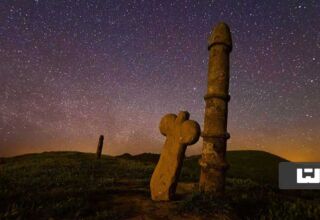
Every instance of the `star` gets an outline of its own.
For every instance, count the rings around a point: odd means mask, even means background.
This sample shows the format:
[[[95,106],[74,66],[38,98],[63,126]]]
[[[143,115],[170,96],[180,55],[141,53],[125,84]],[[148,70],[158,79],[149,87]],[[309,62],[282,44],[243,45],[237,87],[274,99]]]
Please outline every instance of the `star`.
[[[240,149],[262,149],[290,159],[295,155],[304,153],[299,149],[303,144],[310,153],[309,160],[319,160],[318,147],[320,140],[320,100],[319,79],[320,35],[315,28],[320,22],[317,10],[320,6],[320,1],[306,1],[294,4],[289,0],[278,1],[270,0],[267,4],[262,1],[183,1],[43,1],[35,0],[28,5],[20,1],[4,1],[0,10],[2,17],[0,29],[1,46],[0,51],[0,155],[10,156],[24,153],[63,149],[89,152],[94,151],[100,135],[104,135],[107,146],[106,153],[113,155],[125,153],[160,152],[163,140],[158,130],[159,120],[167,113],[177,113],[181,110],[189,111],[192,119],[203,125],[205,103],[203,97],[207,90],[208,60],[207,39],[215,24],[224,20],[230,27],[234,46],[230,55],[230,83],[229,87],[231,98],[228,108],[228,131],[231,135],[229,150]],[[200,154],[202,142],[200,140],[187,154]]]

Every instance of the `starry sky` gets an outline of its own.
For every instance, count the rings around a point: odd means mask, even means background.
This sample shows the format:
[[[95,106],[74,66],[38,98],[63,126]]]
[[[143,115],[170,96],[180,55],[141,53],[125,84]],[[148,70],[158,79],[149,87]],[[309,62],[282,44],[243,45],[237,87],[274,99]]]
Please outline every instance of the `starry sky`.
[[[320,161],[320,1],[272,0],[268,1],[194,0],[159,1],[155,0],[56,0],[0,0],[0,157],[33,152],[68,150],[95,152],[100,133],[105,135],[104,153],[113,155],[126,153],[160,152],[164,139],[157,128],[161,118],[165,113],[177,113],[181,110],[188,110],[192,118],[203,126],[205,104],[203,98],[206,92],[208,56],[207,39],[214,25],[223,20],[230,26],[234,45],[230,60],[230,95],[228,129],[231,135],[228,144],[228,150],[239,150],[252,149],[268,151],[294,161]],[[187,154],[201,154],[202,140],[195,145],[188,147]]]

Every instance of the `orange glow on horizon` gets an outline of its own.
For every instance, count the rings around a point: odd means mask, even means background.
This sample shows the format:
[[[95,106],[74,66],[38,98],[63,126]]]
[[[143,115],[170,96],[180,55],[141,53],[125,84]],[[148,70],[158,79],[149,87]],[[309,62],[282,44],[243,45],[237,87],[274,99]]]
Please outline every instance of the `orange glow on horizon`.
[[[54,151],[76,151],[88,153],[95,153],[97,145],[94,143],[86,144],[80,144],[74,147],[67,147],[59,146],[61,147],[53,146],[44,148],[43,146],[24,148],[19,147],[15,147],[14,150],[7,151],[6,154],[0,153],[0,157],[8,157],[26,154],[47,152]],[[263,149],[253,148],[228,148],[229,151],[247,150],[251,150],[264,151],[278,156],[288,160],[292,162],[318,162],[320,161],[315,154],[309,151],[299,151],[295,149],[291,149],[290,151],[286,150]],[[141,149],[138,151],[132,148],[130,149],[124,147],[112,148],[106,145],[105,145],[103,149],[103,154],[105,154],[113,156],[120,155],[125,153],[129,153],[133,155],[144,153],[161,153],[161,146],[154,147],[152,151],[151,148],[145,149]],[[187,149],[186,154],[188,156],[201,154],[201,150],[202,146],[201,143],[198,143],[194,146],[192,146]]]

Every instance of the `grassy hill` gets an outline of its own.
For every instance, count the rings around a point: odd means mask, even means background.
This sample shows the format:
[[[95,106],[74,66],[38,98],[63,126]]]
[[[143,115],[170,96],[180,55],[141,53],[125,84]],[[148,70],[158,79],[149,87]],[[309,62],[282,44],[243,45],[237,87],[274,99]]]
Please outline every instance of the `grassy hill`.
[[[232,177],[246,179],[250,179],[262,183],[271,184],[275,186],[278,184],[278,166],[279,162],[283,162],[287,160],[275,155],[262,151],[247,150],[243,151],[227,151],[227,159],[230,165],[230,169],[228,171],[228,177]],[[187,181],[196,181],[199,179],[200,169],[199,163],[200,155],[188,157],[185,160],[182,173],[182,180]],[[117,157],[120,158],[144,162],[157,163],[160,154],[144,153],[137,155],[124,154]]]
[[[198,155],[186,158],[180,179],[181,183],[178,188],[179,200],[167,203],[151,202],[149,194],[149,181],[159,155],[153,154],[143,154],[134,156],[127,154],[116,157],[103,155],[100,161],[96,159],[94,154],[75,152],[49,152],[38,154],[31,154],[8,158],[2,158],[0,165],[0,219],[119,219],[137,218],[154,219],[182,219],[199,218],[208,219],[224,217],[226,219],[256,219],[262,216],[266,219],[316,219],[320,216],[319,197],[319,192],[283,191],[277,190],[277,164],[284,159],[262,151],[230,151],[227,155],[231,167],[228,174],[226,194],[225,198],[207,198],[197,192],[196,183],[199,177]]]

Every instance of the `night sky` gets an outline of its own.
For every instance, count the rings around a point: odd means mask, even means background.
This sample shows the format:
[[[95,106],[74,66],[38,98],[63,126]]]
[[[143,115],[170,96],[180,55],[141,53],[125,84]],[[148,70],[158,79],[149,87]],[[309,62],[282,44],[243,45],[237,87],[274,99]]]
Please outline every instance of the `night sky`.
[[[0,156],[10,156],[24,153],[60,150],[95,151],[100,133],[105,135],[104,153],[113,155],[125,153],[160,152],[164,139],[157,128],[161,118],[165,113],[177,113],[181,110],[189,111],[192,119],[196,120],[203,126],[204,109],[205,105],[203,98],[206,92],[208,55],[207,39],[214,25],[223,20],[230,26],[234,46],[231,55],[229,119],[228,127],[231,137],[228,142],[228,150],[251,149],[269,151],[294,161],[320,161],[320,1],[315,0],[303,1],[284,0],[252,1],[199,0],[163,1],[149,0],[81,1],[25,0],[0,0]],[[201,154],[202,140],[188,148],[187,154]]]

